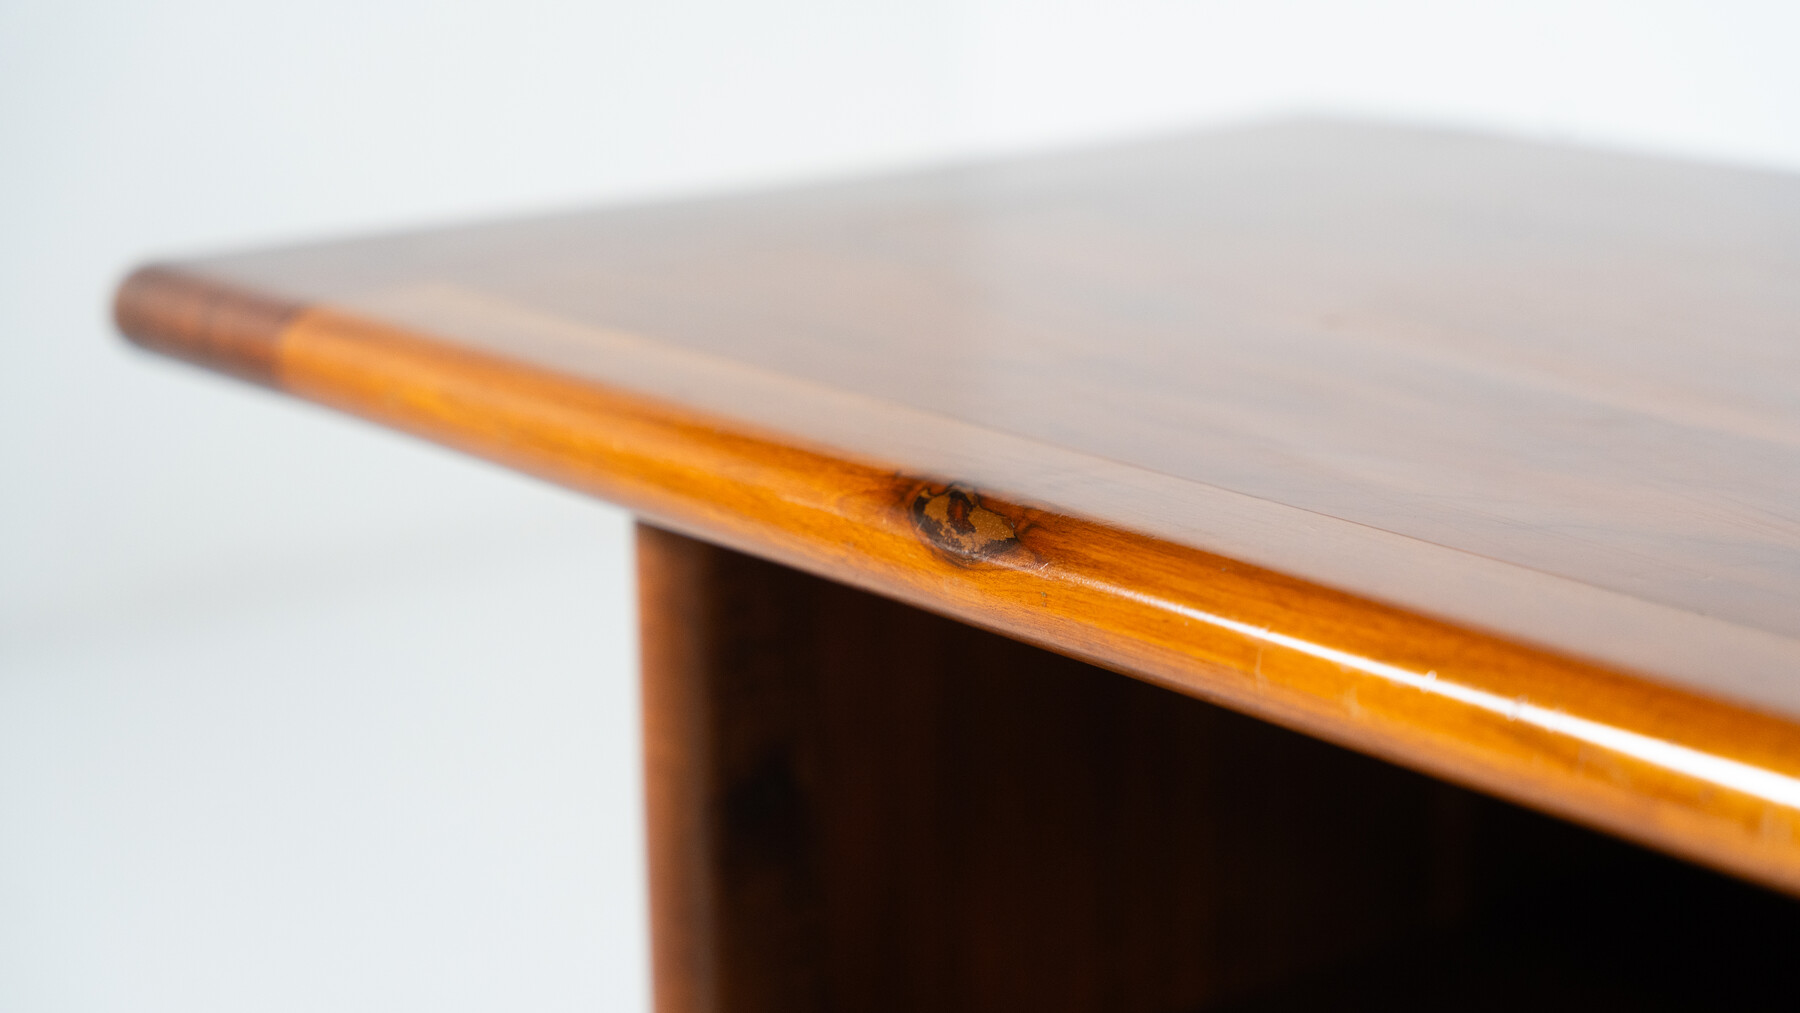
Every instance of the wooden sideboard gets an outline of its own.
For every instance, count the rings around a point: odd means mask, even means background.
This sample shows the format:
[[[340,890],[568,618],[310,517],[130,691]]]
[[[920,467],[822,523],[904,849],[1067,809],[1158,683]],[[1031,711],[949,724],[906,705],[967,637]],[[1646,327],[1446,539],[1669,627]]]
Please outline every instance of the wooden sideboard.
[[[1290,122],[895,175],[156,264],[124,281],[118,323],[139,344],[437,441],[631,508],[638,516],[656,993],[658,1010],[1159,1010],[1408,1007],[1728,1007],[1780,986],[1800,935],[1800,873],[1800,177],[1446,133],[1332,122]]]

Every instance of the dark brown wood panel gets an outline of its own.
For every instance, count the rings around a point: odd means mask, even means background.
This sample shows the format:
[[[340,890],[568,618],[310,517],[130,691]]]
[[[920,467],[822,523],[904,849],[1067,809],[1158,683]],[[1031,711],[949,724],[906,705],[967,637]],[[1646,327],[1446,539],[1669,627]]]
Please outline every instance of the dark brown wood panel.
[[[1183,1011],[1341,961],[1464,913],[1469,843],[1455,825],[1473,798],[1453,788],[959,623],[676,534],[639,527],[657,999],[660,1013],[767,1010]]]

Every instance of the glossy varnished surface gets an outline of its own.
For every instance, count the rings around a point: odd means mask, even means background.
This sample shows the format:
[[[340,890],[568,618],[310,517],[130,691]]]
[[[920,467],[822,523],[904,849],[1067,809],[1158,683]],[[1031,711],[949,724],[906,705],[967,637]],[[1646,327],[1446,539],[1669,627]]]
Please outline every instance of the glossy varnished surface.
[[[195,262],[134,279],[121,294],[121,322],[145,341],[610,497],[680,529],[935,609],[1763,879],[1800,888],[1800,514],[1800,183],[1790,178],[1458,136],[1327,124],[1296,124],[744,198],[621,210]]]

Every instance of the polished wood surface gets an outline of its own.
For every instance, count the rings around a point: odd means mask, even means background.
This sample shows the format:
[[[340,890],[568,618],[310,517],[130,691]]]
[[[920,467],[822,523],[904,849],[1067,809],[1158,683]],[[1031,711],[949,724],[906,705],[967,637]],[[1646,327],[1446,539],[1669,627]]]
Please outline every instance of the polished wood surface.
[[[1800,905],[1335,747],[864,592],[662,530],[639,526],[637,545],[643,646],[655,993],[658,1013],[967,1010],[1000,1013],[1362,1009],[1739,1009],[1747,998],[1786,990],[1785,969],[1800,938]]]
[[[1800,367],[1793,338],[1800,315],[1800,183],[1793,178],[1453,135],[1328,124],[1290,124],[799,190],[406,235],[169,265],[133,277],[120,292],[120,324],[142,341],[619,501],[661,524],[943,613],[1778,885],[1800,891],[1800,615]]]

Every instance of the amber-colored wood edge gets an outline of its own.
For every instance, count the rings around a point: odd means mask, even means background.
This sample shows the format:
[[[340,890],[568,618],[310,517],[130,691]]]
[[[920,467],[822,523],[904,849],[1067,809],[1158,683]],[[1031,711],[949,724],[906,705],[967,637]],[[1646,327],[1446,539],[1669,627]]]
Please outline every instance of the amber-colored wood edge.
[[[955,476],[915,476],[801,446],[794,440],[640,395],[511,363],[321,305],[299,311],[174,270],[153,268],[134,275],[119,296],[119,325],[147,347],[242,376],[608,499],[660,525],[941,613],[1649,844],[1800,894],[1800,729],[1782,719],[1189,548],[954,485]]]

